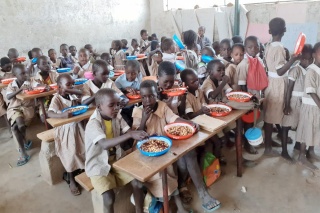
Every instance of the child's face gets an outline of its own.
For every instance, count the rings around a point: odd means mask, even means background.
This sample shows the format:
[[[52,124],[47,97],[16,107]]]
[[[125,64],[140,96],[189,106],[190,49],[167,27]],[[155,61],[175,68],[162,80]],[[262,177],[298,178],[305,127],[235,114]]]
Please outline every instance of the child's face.
[[[59,89],[59,93],[63,95],[62,90],[63,89],[72,89],[74,84],[74,80],[70,77],[72,76],[67,76],[65,77],[60,80]]]
[[[41,59],[39,62],[38,67],[41,71],[43,73],[47,73],[51,70],[51,66],[49,61],[46,57],[46,59]]]
[[[55,50],[51,50],[49,54],[49,56],[51,60],[55,60],[57,57],[56,51]]]
[[[92,45],[89,45],[87,49],[88,49],[91,54],[93,52],[93,48]]]
[[[107,67],[108,66],[102,66],[100,67],[99,67],[97,71],[94,74],[94,78],[99,81],[99,82],[104,83],[108,80],[109,76],[109,71]]]
[[[159,87],[165,90],[171,89],[173,87],[176,76],[174,75],[169,75],[163,74],[163,76],[158,76],[158,83]]]
[[[86,51],[81,51],[79,54],[78,59],[80,64],[83,65],[87,64],[89,60],[89,56]]]
[[[248,54],[252,57],[256,57],[257,55],[260,51],[260,45],[258,41],[250,41],[250,40],[246,42],[246,44],[245,49]]]
[[[201,38],[204,34],[205,32],[205,30],[203,28],[199,28],[198,33]]]
[[[188,90],[193,91],[197,90],[199,87],[199,80],[197,75],[193,73],[194,74],[190,74],[186,76],[185,86],[189,87],[188,88]]]
[[[220,56],[224,58],[229,58],[231,54],[231,48],[229,44],[227,43],[222,43],[220,46]]]
[[[72,56],[76,56],[77,50],[75,47],[71,47],[70,50],[70,52]]]
[[[26,69],[25,68],[21,69],[23,68],[16,68],[14,72],[15,77],[16,77],[19,82],[24,82],[28,80],[28,73]]]
[[[97,107],[100,113],[103,118],[116,118],[119,112],[120,108],[120,99],[118,95],[116,94],[112,94],[114,95],[106,95],[102,104],[98,104]]]
[[[132,42],[132,44],[131,44],[134,49],[136,49],[140,46],[139,45],[137,42]]]
[[[38,51],[32,52],[33,58],[37,58],[43,55],[42,51],[40,50],[36,50]]]
[[[132,82],[136,79],[137,76],[139,71],[135,69],[133,69],[135,68],[131,66],[127,67],[126,65],[125,72],[127,81]]]
[[[218,62],[220,63],[215,64],[210,72],[210,79],[212,80],[217,79],[215,80],[221,81],[223,76],[225,75],[225,66],[222,62]]]
[[[235,64],[237,65],[242,61],[244,57],[244,53],[242,49],[237,47],[236,47],[234,48],[233,49],[233,50],[231,54],[231,58],[232,57]]]
[[[65,46],[61,46],[60,49],[60,53],[65,57],[68,55],[69,51],[68,46],[64,45]]]
[[[147,40],[148,38],[148,32],[146,32],[142,34],[142,38],[143,40]]]
[[[105,61],[109,64],[111,64],[111,59],[110,54],[106,54],[102,56],[101,59]]]
[[[12,63],[7,63],[9,64],[5,64],[5,65],[1,67],[1,71],[6,72],[10,72],[12,69]]]
[[[157,102],[157,88],[153,87],[150,87],[146,88],[142,88],[140,89],[140,93],[142,101],[143,107],[149,107],[153,109],[155,105]]]
[[[170,47],[170,51],[171,53],[175,53],[176,52],[176,48],[175,44],[172,44]]]
[[[307,67],[313,63],[313,59],[312,54],[308,53],[305,53],[301,55],[300,61],[300,65],[304,68],[306,69]]]

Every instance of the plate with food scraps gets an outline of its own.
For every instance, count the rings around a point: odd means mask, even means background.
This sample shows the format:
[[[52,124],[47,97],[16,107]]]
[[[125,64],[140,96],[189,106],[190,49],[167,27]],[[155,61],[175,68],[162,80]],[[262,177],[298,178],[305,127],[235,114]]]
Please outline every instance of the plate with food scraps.
[[[79,105],[77,106],[69,107],[62,110],[62,112],[67,112],[65,111],[72,112],[73,117],[74,116],[82,114],[86,112],[89,108],[87,105]]]
[[[15,78],[7,78],[9,79],[5,79],[1,80],[2,84],[9,84],[15,80],[17,79]]]
[[[146,156],[153,157],[159,156],[163,155],[169,151],[172,145],[172,141],[168,138],[163,136],[152,136],[147,139],[139,141],[138,140],[137,147],[141,153],[142,154]]]
[[[130,99],[140,99],[141,97],[139,92],[135,93],[137,94],[129,93],[127,93],[126,96]]]
[[[57,83],[53,84],[50,84],[49,87],[53,90],[57,90],[58,88]]]
[[[165,94],[170,97],[177,96],[179,96],[185,94],[187,90],[187,88],[181,87],[179,88],[174,88],[167,90],[165,90],[161,93]]]
[[[85,78],[78,78],[80,79],[75,79],[74,81],[74,85],[79,85],[83,84],[87,81],[89,80]]]
[[[58,68],[57,71],[59,73],[65,73],[71,71],[71,68]]]
[[[210,114],[215,117],[222,117],[227,115],[231,113],[232,109],[232,108],[226,105],[222,104],[212,104],[207,106],[210,110]]]
[[[187,139],[193,136],[193,135],[196,131],[196,129],[191,125],[187,123],[170,123],[172,124],[167,124],[164,128],[164,130],[169,138],[180,140]]]
[[[226,95],[228,99],[229,100],[239,102],[249,102],[251,99],[252,95],[250,93],[238,91],[234,91],[236,92],[231,92],[226,94]]]
[[[45,91],[46,88],[44,87],[35,87],[29,90],[24,90],[25,93],[29,95],[32,95],[39,94]]]

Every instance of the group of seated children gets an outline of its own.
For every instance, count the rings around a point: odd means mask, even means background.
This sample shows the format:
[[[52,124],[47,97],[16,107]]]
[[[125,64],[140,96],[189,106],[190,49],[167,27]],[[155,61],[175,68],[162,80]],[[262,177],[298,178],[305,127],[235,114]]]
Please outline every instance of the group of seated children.
[[[199,131],[199,126],[190,120],[200,115],[210,113],[207,104],[226,101],[226,94],[234,90],[249,92],[258,98],[264,97],[263,110],[265,137],[265,156],[280,156],[272,148],[273,143],[272,138],[273,124],[277,125],[282,143],[282,157],[291,161],[287,148],[289,129],[297,129],[295,148],[300,150],[299,161],[310,168],[317,169],[308,159],[320,160],[313,150],[319,141],[320,111],[320,42],[313,46],[305,44],[301,54],[291,56],[287,62],[286,52],[281,41],[286,29],[284,19],[274,17],[269,24],[269,30],[272,35],[272,41],[266,44],[265,53],[261,54],[261,44],[256,36],[248,36],[243,43],[241,37],[237,36],[232,39],[223,39],[218,46],[216,41],[211,46],[205,46],[199,51],[196,43],[198,36],[192,29],[182,33],[185,50],[178,49],[172,39],[163,37],[160,43],[153,34],[153,40],[149,42],[147,30],[142,30],[140,44],[133,38],[129,49],[126,40],[114,40],[109,53],[97,54],[89,44],[77,52],[75,47],[62,44],[59,49],[63,57],[57,58],[55,50],[49,49],[49,58],[42,55],[41,49],[35,48],[31,51],[33,59],[25,66],[16,62],[14,57],[18,57],[18,52],[11,48],[8,53],[9,58],[1,58],[0,79],[16,76],[16,80],[9,84],[8,88],[2,89],[0,100],[0,117],[6,114],[13,133],[19,144],[20,157],[17,166],[25,165],[31,157],[26,152],[32,144],[26,138],[26,128],[34,115],[35,101],[22,101],[15,96],[31,86],[57,84],[57,92],[52,98],[48,97],[42,99],[46,104],[46,114],[52,118],[69,118],[73,114],[69,112],[62,112],[63,109],[80,104],[97,107],[86,126],[81,122],[69,123],[54,129],[54,135],[56,152],[67,172],[67,179],[73,196],[81,193],[74,178],[75,171],[84,169],[98,193],[102,195],[106,212],[113,212],[114,194],[113,189],[131,182],[133,189],[133,194],[136,212],[142,212],[146,189],[155,197],[162,198],[161,175],[157,174],[143,184],[126,174],[115,169],[112,164],[126,154],[129,149],[124,150],[123,145],[130,140],[140,140],[153,135],[164,135],[164,125],[174,122],[183,122],[191,124]],[[174,198],[179,212],[188,212],[181,203],[188,203],[193,199],[186,185],[189,174],[196,187],[204,210],[213,211],[220,207],[220,202],[209,194],[204,182],[198,162],[194,160],[198,154],[201,163],[206,152],[213,152],[222,165],[226,163],[221,153],[222,139],[229,138],[230,130],[235,128],[236,124],[232,123],[222,131],[205,142],[205,153],[194,150],[189,152],[168,168],[168,194]],[[181,85],[185,86],[188,92],[181,96],[169,97],[161,92]],[[127,92],[136,94],[140,92],[142,106],[128,106]],[[123,61],[126,56],[145,52],[149,54],[145,64],[134,60]],[[92,72],[92,78],[80,87],[74,87],[74,79],[83,78],[86,72]],[[108,77],[113,68],[125,69],[125,73],[113,81]],[[179,72],[174,65],[179,56],[183,56],[187,68]],[[51,69],[58,67],[72,67],[71,74],[59,74]],[[256,150],[245,141],[245,149],[252,154],[257,154]],[[142,80],[146,73],[144,69],[148,70],[155,80]],[[211,61],[204,60],[203,56],[212,57]],[[253,125],[245,124],[245,131]],[[129,144],[130,151],[135,145]]]

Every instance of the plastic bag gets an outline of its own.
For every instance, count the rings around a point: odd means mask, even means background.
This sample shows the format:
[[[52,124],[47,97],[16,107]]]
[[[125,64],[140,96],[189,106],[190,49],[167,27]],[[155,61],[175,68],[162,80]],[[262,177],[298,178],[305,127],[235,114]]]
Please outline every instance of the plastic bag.
[[[210,186],[211,185],[220,177],[221,173],[221,171],[219,161],[212,153],[207,152],[205,155],[203,169],[203,175],[204,181],[206,184],[206,186]]]

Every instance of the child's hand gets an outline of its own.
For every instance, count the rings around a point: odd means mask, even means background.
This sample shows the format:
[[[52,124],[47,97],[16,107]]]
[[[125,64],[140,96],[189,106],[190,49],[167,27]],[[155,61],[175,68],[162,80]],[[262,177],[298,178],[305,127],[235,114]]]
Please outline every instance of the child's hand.
[[[72,112],[67,111],[62,113],[63,118],[69,118],[73,117],[73,116]]]
[[[289,115],[290,114],[292,110],[290,106],[286,107],[288,106],[286,106],[283,111],[285,115]]]
[[[134,88],[130,87],[126,87],[128,88],[125,88],[126,92],[134,94],[134,95],[138,93],[137,92]]]
[[[78,74],[80,70],[80,67],[76,66],[73,71],[74,74]]]
[[[121,98],[120,103],[120,108],[124,108],[128,103],[129,100],[125,98]]]
[[[147,138],[150,136],[144,131],[130,131],[129,133],[131,138],[135,139],[136,140],[142,140]]]
[[[153,111],[149,106],[148,107],[144,107],[143,109],[142,116],[142,120],[145,122],[148,120]]]
[[[210,109],[208,107],[204,106],[202,106],[201,110],[202,114],[210,114]]]
[[[222,81],[226,83],[227,83],[231,80],[230,79],[227,75],[225,75],[222,77]]]
[[[200,129],[198,124],[193,122],[190,123],[195,129],[197,133]]]

